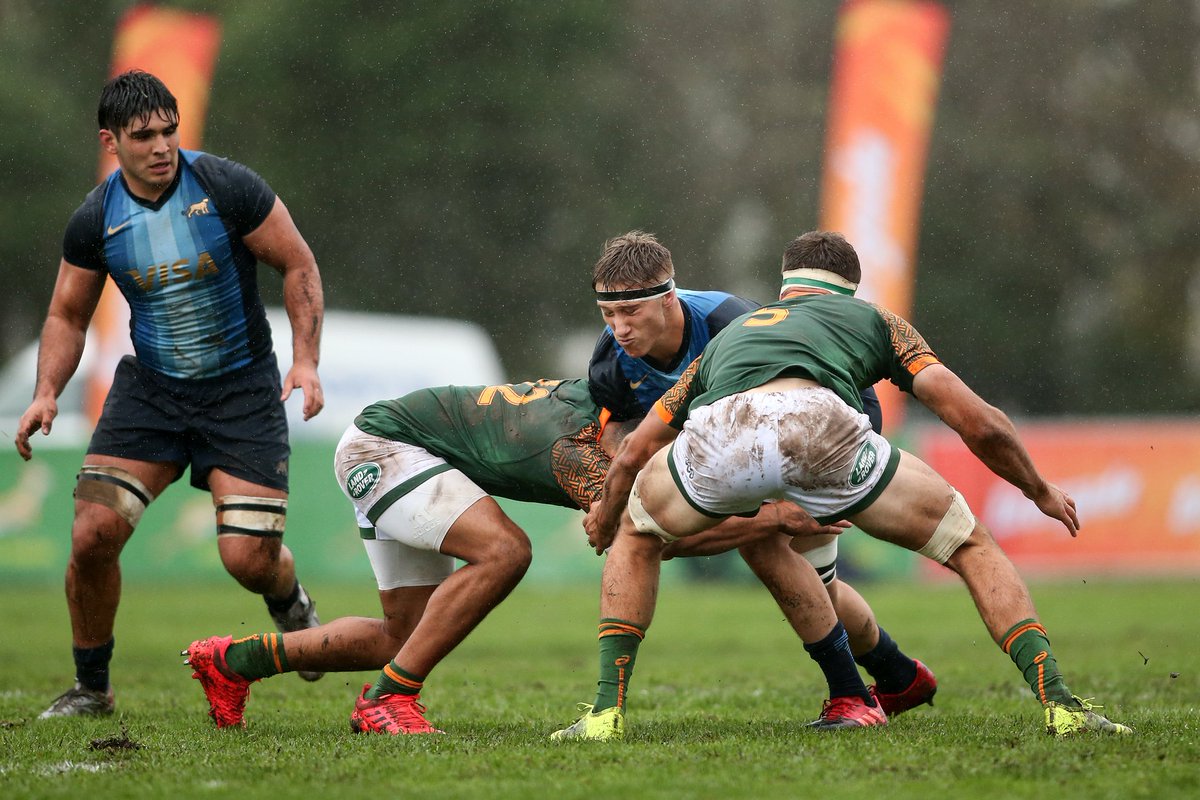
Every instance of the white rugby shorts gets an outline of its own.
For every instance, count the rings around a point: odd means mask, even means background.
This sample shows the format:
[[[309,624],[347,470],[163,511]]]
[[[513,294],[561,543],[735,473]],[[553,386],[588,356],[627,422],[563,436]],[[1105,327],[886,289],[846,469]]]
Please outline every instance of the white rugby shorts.
[[[828,388],[806,387],[780,392],[738,393],[692,410],[682,432],[672,445],[668,463],[677,486],[696,511],[716,517],[753,513],[767,499],[788,499],[798,504],[823,524],[833,523],[869,506],[891,479],[900,456],[883,437],[873,432],[867,416],[854,410]]]
[[[338,443],[334,459],[334,472],[340,486],[353,505],[360,530],[380,590],[438,584],[454,571],[454,558],[440,552],[441,545],[452,524],[474,503],[487,495],[482,489],[442,459],[417,446],[369,434],[351,425]]]

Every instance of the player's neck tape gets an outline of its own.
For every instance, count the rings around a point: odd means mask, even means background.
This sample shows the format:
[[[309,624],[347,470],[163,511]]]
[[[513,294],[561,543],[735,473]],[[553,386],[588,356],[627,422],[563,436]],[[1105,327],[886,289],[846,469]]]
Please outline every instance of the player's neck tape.
[[[787,270],[782,273],[783,281],[781,296],[789,291],[790,287],[801,287],[814,288],[850,296],[854,295],[858,285],[830,271],[817,269],[802,268],[793,270]]]
[[[640,301],[652,299],[666,295],[676,287],[673,278],[656,286],[617,291],[596,291],[596,302],[619,302]]]

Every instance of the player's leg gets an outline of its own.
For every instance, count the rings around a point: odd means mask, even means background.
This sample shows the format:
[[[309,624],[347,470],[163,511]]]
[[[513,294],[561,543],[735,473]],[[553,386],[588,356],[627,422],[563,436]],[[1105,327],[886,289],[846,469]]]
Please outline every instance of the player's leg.
[[[867,688],[876,696],[889,718],[922,704],[931,703],[937,688],[936,677],[924,664],[905,655],[886,630],[879,626],[873,609],[856,589],[838,577],[837,569],[839,536],[834,536],[796,538],[790,545],[813,565],[825,585],[838,618],[846,629],[855,661],[875,679],[876,683]]]
[[[207,473],[206,482],[212,493],[216,519],[218,552],[225,569],[244,588],[262,596],[272,619],[279,631],[286,632],[314,628],[320,624],[315,602],[297,578],[293,555],[282,540],[286,523],[288,500],[286,489],[254,482],[231,474],[223,469],[214,468]],[[298,674],[305,680],[313,681],[323,677],[321,671],[299,670]]]
[[[73,654],[76,672],[74,686],[55,700],[39,717],[83,716],[112,713],[114,706],[109,670],[114,644],[114,625],[121,592],[120,554],[137,525],[146,507],[179,473],[178,465],[136,461],[103,455],[89,454],[77,477],[71,549],[65,576],[65,591],[72,630]]]
[[[452,559],[394,541],[372,538],[364,541],[380,591],[383,618],[343,617],[313,628],[286,633],[266,632],[235,639],[229,636],[216,636],[192,642],[183,653],[204,690],[212,718],[219,727],[244,726],[244,711],[253,681],[292,671],[348,671],[383,668],[402,646],[422,616],[429,596],[453,569]],[[361,528],[375,532],[369,522],[362,518]]]
[[[1044,628],[1040,625],[1029,590],[1013,565],[956,491],[937,473],[913,455],[902,452],[893,478],[870,505],[848,518],[869,534],[911,549],[935,560],[959,574],[971,594],[981,618],[995,642],[1012,658],[1036,697],[1046,709],[1048,729],[1057,734],[1086,729],[1125,733],[1129,730],[1093,713],[1072,695],[1060,673]]]
[[[670,477],[666,463],[668,449],[664,448],[653,456],[637,477],[617,534],[607,555],[601,579],[600,620],[598,628],[599,672],[596,697],[591,704],[580,704],[584,714],[569,726],[552,734],[552,740],[582,739],[599,740],[618,739],[624,737],[624,715],[629,684],[639,648],[654,615],[661,567],[662,551],[667,542],[679,537],[667,532],[668,528],[694,534],[720,523],[720,517],[700,514],[679,495]]]
[[[211,492],[217,518],[218,550],[228,573],[246,589],[261,595],[278,630],[286,632],[319,626],[315,602],[298,580],[292,552],[283,542],[288,506],[288,465],[290,454],[286,413],[280,398],[279,375],[273,365],[239,374],[236,378],[196,390],[189,399],[188,435],[192,485]],[[319,680],[321,672],[303,670],[298,673],[304,680]]]
[[[113,629],[121,590],[120,553],[139,522],[145,507],[181,474],[187,455],[179,444],[179,432],[172,417],[173,401],[152,382],[144,379],[134,358],[128,357],[119,361],[104,409],[91,438],[75,487],[75,516],[72,527],[71,553],[65,576],[66,597],[71,620],[77,680],[76,685],[54,701],[41,718],[111,713],[113,706],[108,670],[114,644]]]

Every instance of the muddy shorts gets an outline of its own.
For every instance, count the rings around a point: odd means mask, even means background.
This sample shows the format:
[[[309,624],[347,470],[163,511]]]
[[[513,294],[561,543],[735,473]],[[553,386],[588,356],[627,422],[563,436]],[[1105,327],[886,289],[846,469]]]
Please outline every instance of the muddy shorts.
[[[868,507],[893,477],[900,455],[883,437],[873,432],[868,418],[843,402],[834,392],[823,388],[802,388],[783,392],[739,393],[692,410],[682,432],[672,445],[668,462],[673,478],[685,498],[698,512],[717,517],[752,514],[765,499],[786,499],[795,502],[824,524],[835,522]]]

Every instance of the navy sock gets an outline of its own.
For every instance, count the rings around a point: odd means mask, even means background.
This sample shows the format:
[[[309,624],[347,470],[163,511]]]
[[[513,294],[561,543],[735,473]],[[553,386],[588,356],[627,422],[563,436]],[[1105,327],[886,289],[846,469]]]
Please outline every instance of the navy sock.
[[[885,630],[880,627],[878,644],[870,651],[856,658],[857,663],[863,667],[875,680],[878,691],[885,694],[894,694],[902,692],[910,686],[916,678],[917,674],[915,662],[903,653]]]
[[[877,704],[867,691],[860,675],[849,646],[847,632],[839,621],[821,641],[811,644],[805,643],[804,648],[823,671],[827,681],[830,697],[859,696],[868,705],[873,707]]]
[[[290,593],[282,599],[269,597],[264,595],[264,600],[270,612],[277,613],[283,613],[288,611],[299,598],[300,594],[300,585],[297,579]]]
[[[76,681],[87,689],[95,691],[106,691],[109,686],[109,666],[115,643],[115,639],[110,639],[106,644],[93,648],[72,648],[76,671]]]

